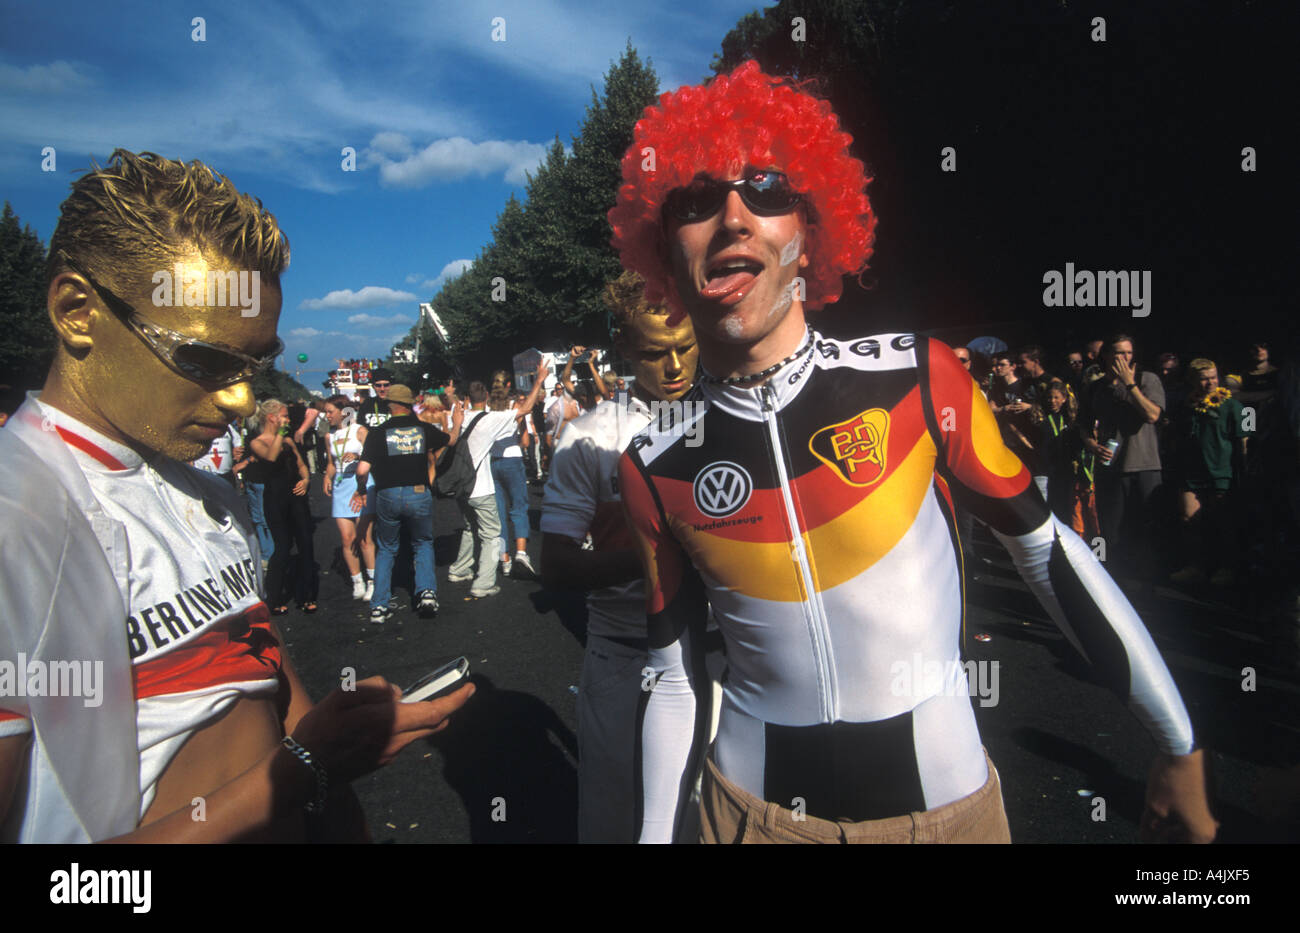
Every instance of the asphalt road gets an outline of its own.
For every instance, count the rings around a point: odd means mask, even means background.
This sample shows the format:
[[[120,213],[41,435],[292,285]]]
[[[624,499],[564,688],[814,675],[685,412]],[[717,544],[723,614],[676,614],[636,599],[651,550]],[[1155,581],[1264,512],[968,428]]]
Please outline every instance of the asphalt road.
[[[404,549],[393,581],[400,611],[383,627],[368,624],[368,605],[352,598],[319,477],[313,477],[316,558],[321,567],[320,612],[308,617],[295,610],[279,620],[291,656],[314,698],[337,686],[344,668],[354,668],[358,679],[379,673],[404,686],[445,660],[464,654],[478,692],[444,733],[412,745],[391,766],[354,783],[376,841],[402,843],[576,842],[576,689],[582,660],[585,613],[581,594],[548,592],[537,581],[503,580],[499,596],[469,601],[467,583],[451,584],[446,579],[462,524],[455,507],[441,500],[435,505],[435,542],[441,612],[435,620],[421,621],[411,609],[411,565]],[[970,584],[965,657],[998,663],[997,704],[974,706],[983,740],[999,772],[1014,842],[1126,843],[1135,841],[1152,744],[1135,718],[1114,694],[1096,682],[1017,576],[998,545],[977,535],[978,579]],[[1296,842],[1298,787],[1293,769],[1300,760],[1300,684],[1293,650],[1258,618],[1249,593],[1206,589],[1193,592],[1130,584],[1121,580],[1174,674],[1203,745],[1213,750],[1220,842]],[[530,488],[534,534],[528,550],[538,565],[540,488]],[[1254,690],[1243,672],[1254,669]]]

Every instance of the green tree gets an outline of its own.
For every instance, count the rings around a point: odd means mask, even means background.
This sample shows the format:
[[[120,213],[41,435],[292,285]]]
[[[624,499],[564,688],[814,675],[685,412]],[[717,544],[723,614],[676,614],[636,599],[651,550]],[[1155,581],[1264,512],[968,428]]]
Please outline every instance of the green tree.
[[[31,226],[22,226],[7,200],[0,219],[0,380],[22,390],[39,388],[43,383],[55,350],[56,338],[47,313],[46,248]]]
[[[603,286],[621,270],[609,242],[611,233],[606,216],[618,193],[621,157],[631,142],[634,123],[657,94],[658,80],[649,62],[643,62],[630,44],[606,76],[603,96],[595,91],[570,155],[557,137],[537,171],[529,176],[523,203],[511,195],[494,225],[492,239],[465,273],[444,285],[432,301],[448,331],[454,357],[468,372],[475,373],[505,365],[511,355],[527,347],[556,348],[574,341],[599,345],[609,342],[606,313],[599,297]]]
[[[286,372],[278,369],[256,374],[252,381],[254,395],[259,401],[274,398],[287,402],[301,398],[310,397],[310,391]]]

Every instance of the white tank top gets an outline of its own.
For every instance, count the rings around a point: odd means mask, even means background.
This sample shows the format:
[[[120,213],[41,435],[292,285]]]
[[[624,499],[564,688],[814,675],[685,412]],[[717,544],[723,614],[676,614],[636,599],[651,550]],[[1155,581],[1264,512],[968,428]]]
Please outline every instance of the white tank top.
[[[358,438],[360,424],[353,424],[347,428],[336,431],[329,435],[329,451],[338,476],[349,476],[354,474],[363,450],[363,444]],[[350,453],[355,454],[357,459],[342,463],[342,457]]]

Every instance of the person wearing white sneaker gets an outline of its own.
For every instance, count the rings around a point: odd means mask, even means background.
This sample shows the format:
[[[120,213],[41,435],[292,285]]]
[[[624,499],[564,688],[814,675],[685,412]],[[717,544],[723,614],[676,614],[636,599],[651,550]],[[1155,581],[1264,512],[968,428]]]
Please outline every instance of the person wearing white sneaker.
[[[418,420],[412,412],[414,398],[408,386],[390,385],[386,398],[392,416],[382,424],[369,430],[356,472],[357,490],[351,501],[352,508],[360,512],[371,495],[376,499],[378,552],[376,558],[375,583],[370,602],[372,622],[382,623],[389,613],[392,573],[398,549],[400,528],[405,525],[411,537],[416,593],[434,592],[436,588],[433,546],[433,506],[431,488],[435,479],[437,454],[449,443],[449,436],[434,426]],[[375,478],[374,489],[366,490],[371,472]]]
[[[475,484],[469,495],[456,499],[466,523],[461,539],[458,555],[450,570],[449,578],[454,581],[462,580],[475,571],[475,543],[479,544],[477,570],[469,595],[473,598],[483,598],[500,592],[496,580],[500,541],[500,530],[489,454],[491,446],[497,439],[513,437],[519,422],[532,410],[549,369],[544,359],[539,363],[533,388],[520,405],[513,410],[484,412],[489,392],[482,382],[475,381],[469,385],[468,392],[473,411],[482,413],[471,417],[466,412],[460,424],[453,420],[452,444],[458,443],[465,426],[472,423],[475,427],[467,436],[468,453],[476,471]]]
[[[364,558],[364,569],[373,579],[375,560],[374,528],[375,502],[370,499],[359,514],[352,509],[351,502],[357,486],[355,474],[366,436],[367,428],[355,422],[355,412],[346,396],[336,395],[324,402],[323,411],[330,428],[328,439],[329,462],[325,471],[323,489],[326,495],[332,497],[332,514],[339,529],[344,562],[350,574],[353,587],[352,599],[366,599],[366,580],[356,551]]]
[[[513,569],[510,554],[512,534],[516,552],[525,552],[530,531],[528,515],[528,491],[522,445],[527,441],[530,419],[526,417],[519,420],[516,432],[511,436],[500,438],[490,447],[490,460],[496,506],[500,525],[500,552],[501,568],[504,576],[511,576]],[[493,411],[505,411],[511,406],[506,386],[494,386],[489,397],[488,407]],[[531,571],[525,554],[525,565]]]
[[[530,577],[535,578],[537,574],[525,550],[520,550],[516,552],[513,562],[512,575],[519,576],[526,573]]]

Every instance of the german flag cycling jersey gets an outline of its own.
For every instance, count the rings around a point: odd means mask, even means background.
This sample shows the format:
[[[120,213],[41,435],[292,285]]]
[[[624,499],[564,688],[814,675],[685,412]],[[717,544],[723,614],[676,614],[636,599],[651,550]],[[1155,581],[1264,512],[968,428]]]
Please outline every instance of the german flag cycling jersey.
[[[619,463],[623,501],[646,565],[653,688],[645,694],[641,719],[644,841],[669,841],[699,766],[708,709],[701,637],[711,605],[724,638],[729,666],[713,759],[725,777],[758,797],[829,819],[873,820],[941,806],[977,791],[988,777],[959,651],[964,609],[963,572],[953,513],[954,500],[990,526],[1056,624],[1130,706],[1167,754],[1192,750],[1191,723],[1171,678],[1142,622],[1083,541],[1051,515],[1024,465],[1003,445],[994,416],[976,385],[946,345],[901,333],[840,342],[812,333],[808,348],[758,388],[742,389],[703,379],[679,412],[668,411],[635,439]],[[927,671],[927,677],[899,677],[907,670]]]

